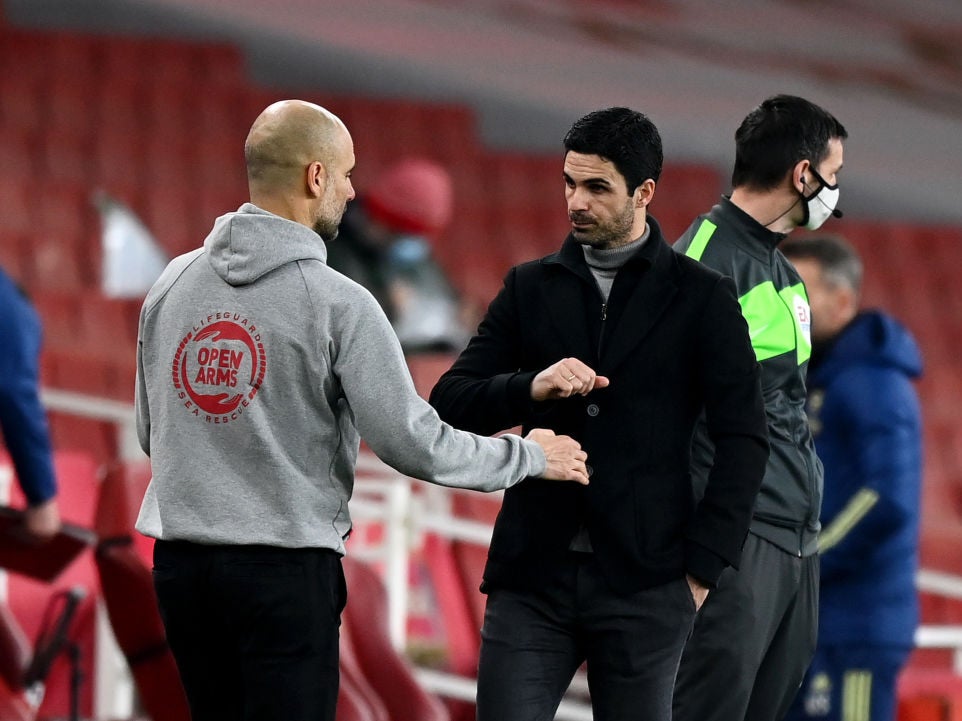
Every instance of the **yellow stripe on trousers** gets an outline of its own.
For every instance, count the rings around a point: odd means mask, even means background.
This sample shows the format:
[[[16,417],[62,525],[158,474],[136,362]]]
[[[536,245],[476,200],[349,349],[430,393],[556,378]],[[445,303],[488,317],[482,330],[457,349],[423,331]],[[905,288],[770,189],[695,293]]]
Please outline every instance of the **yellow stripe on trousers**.
[[[871,691],[872,675],[870,671],[864,670],[851,670],[844,673],[842,702],[842,721],[870,721],[871,711]]]

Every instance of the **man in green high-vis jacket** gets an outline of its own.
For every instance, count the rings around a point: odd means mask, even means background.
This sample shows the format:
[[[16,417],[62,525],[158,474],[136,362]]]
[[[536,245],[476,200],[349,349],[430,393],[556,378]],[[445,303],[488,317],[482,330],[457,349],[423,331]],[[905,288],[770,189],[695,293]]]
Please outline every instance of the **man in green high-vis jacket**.
[[[778,721],[786,714],[814,651],[817,627],[818,581],[817,541],[822,488],[822,467],[817,457],[804,410],[806,398],[805,375],[811,348],[809,302],[800,276],[776,246],[796,227],[818,228],[831,214],[839,217],[837,175],[842,166],[845,129],[830,113],[802,98],[782,95],[768,98],[745,118],[735,135],[736,154],[731,193],[693,223],[673,248],[733,278],[761,372],[768,420],[771,452],[738,569],[727,568],[702,608],[682,659],[674,695],[674,721]],[[696,486],[705,479],[714,451],[703,426],[696,430],[692,450],[692,473]]]

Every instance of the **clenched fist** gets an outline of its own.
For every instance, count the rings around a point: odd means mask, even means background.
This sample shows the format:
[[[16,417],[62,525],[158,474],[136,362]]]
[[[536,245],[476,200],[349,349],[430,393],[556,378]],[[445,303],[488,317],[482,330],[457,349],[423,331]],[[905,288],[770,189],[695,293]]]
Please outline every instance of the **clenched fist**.
[[[565,398],[575,395],[586,395],[596,388],[605,388],[610,384],[607,377],[597,375],[594,370],[576,358],[565,358],[550,366],[536,375],[531,384],[531,399],[537,401],[541,401]]]
[[[587,454],[582,450],[580,444],[568,436],[560,436],[548,429],[532,429],[525,439],[538,443],[544,451],[547,461],[547,465],[542,477],[549,480],[574,481],[587,486],[589,482],[586,464]]]

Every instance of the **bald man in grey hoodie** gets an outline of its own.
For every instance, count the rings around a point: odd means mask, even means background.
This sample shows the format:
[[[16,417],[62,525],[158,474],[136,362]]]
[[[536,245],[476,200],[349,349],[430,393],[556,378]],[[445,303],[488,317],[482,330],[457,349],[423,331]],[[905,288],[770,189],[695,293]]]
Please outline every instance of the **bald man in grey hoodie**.
[[[154,582],[169,642],[181,674],[194,721],[334,720],[338,681],[338,623],[346,597],[340,560],[351,524],[348,508],[360,439],[397,471],[437,484],[491,491],[509,487],[530,476],[587,483],[585,454],[574,440],[539,429],[526,436],[481,437],[451,428],[416,393],[396,336],[371,293],[327,266],[324,240],[333,240],[347,203],[352,199],[353,142],[345,125],[327,110],[303,101],[285,101],[269,106],[253,124],[245,148],[251,202],[217,220],[203,247],[173,260],[147,296],[140,317],[136,409],[140,444],[151,459],[152,473],[136,528],[155,539]]]

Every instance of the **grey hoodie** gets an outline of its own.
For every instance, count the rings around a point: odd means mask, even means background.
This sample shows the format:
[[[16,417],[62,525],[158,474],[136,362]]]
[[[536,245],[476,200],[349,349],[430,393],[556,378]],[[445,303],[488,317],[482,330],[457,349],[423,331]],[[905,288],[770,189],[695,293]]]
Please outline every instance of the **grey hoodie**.
[[[348,508],[360,438],[385,462],[404,474],[439,484],[489,491],[507,487],[545,471],[546,461],[540,446],[512,435],[489,439],[460,431],[440,421],[432,407],[417,395],[396,336],[380,307],[367,290],[326,266],[326,247],[318,235],[308,228],[248,204],[218,219],[202,248],[174,259],[148,294],[140,316],[136,407],[139,441],[151,460],[153,473],[136,526],[149,537],[209,544],[260,544],[285,547],[326,547],[344,553],[344,540],[351,527]]]

